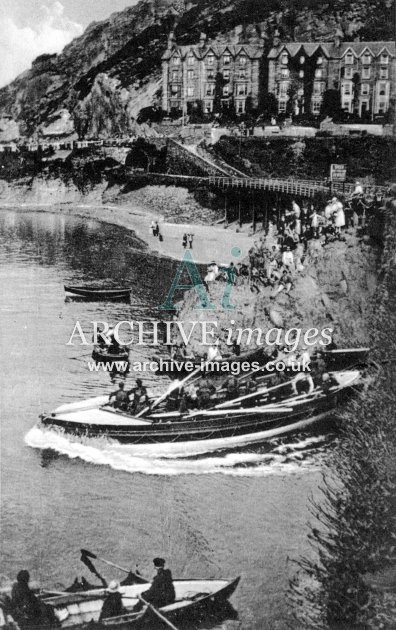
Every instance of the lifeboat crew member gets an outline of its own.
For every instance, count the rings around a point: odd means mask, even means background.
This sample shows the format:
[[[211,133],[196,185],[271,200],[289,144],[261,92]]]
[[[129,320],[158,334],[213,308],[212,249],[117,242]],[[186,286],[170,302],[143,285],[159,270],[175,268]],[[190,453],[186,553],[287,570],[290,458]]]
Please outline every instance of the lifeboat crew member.
[[[129,393],[124,390],[124,383],[120,381],[118,390],[110,394],[109,399],[110,403],[114,397],[115,398],[114,405],[115,408],[118,409],[126,410],[128,405],[129,399]]]
[[[163,607],[173,603],[176,597],[171,571],[169,569],[165,569],[165,559],[157,557],[153,561],[155,569],[156,567],[157,572],[152,581],[151,586],[147,591],[143,591],[142,595],[142,599],[150,603],[157,608]],[[139,602],[134,608],[135,612],[141,609],[145,603]]]
[[[143,384],[142,380],[138,377],[136,380],[136,387],[132,389],[128,392],[128,399],[129,395],[133,394],[132,409],[133,413],[136,413],[142,409],[144,405],[148,405],[149,403],[147,389]]]
[[[206,373],[202,373],[202,380],[199,386],[197,393],[198,404],[198,408],[202,409],[210,405],[211,400],[211,396],[216,392],[216,388],[210,378],[206,377]]]
[[[114,580],[110,582],[110,583],[107,589],[107,595],[104,601],[100,615],[99,621],[113,617],[119,616],[125,613],[122,601],[122,596],[119,590],[120,585],[118,581]]]

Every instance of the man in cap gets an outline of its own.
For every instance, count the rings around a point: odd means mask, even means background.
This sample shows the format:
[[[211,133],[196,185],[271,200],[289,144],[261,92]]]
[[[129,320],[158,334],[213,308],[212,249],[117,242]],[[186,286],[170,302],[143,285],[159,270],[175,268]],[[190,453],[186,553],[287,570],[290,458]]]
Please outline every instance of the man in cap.
[[[150,589],[142,593],[142,596],[144,600],[159,608],[170,604],[175,601],[175,591],[173,583],[171,571],[169,569],[165,569],[165,559],[157,557],[152,560],[157,571],[157,573],[153,579]]]
[[[122,596],[119,590],[120,586],[119,582],[113,579],[110,583],[107,589],[107,595],[104,601],[100,615],[99,621],[113,617],[121,616],[125,611],[122,601]]]

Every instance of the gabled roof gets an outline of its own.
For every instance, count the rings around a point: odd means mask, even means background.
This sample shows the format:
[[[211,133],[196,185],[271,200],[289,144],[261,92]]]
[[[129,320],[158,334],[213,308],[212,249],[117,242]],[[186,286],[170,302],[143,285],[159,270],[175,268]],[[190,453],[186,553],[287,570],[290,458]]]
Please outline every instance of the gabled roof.
[[[260,59],[263,53],[262,48],[250,44],[226,45],[209,44],[203,48],[198,45],[183,46],[177,47],[171,50],[167,50],[162,57],[163,61],[169,59],[173,56],[175,50],[177,50],[180,56],[184,58],[191,52],[193,52],[197,59],[204,59],[208,54],[213,53],[218,59],[226,53],[228,53],[235,58],[239,55],[244,53],[251,59]]]
[[[296,42],[286,43],[271,49],[268,55],[268,59],[277,59],[285,50],[293,57],[299,54],[302,48],[308,56],[312,56],[320,48],[324,55],[330,58],[341,59],[349,50],[357,57],[361,56],[365,50],[369,50],[373,57],[378,57],[385,49],[390,56],[396,57],[396,43],[392,41],[379,41],[375,42],[342,42],[338,47],[332,42],[317,43],[309,42]]]

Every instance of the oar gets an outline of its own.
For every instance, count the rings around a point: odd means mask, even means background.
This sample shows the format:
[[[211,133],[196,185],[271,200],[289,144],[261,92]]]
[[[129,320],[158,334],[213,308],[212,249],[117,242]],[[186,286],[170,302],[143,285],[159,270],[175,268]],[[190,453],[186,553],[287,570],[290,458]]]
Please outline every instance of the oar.
[[[201,367],[199,367],[181,381],[178,381],[168,389],[165,393],[155,400],[151,407],[146,407],[142,410],[135,416],[136,418],[140,417],[149,411],[156,407],[171,394],[175,390],[180,388],[189,380],[196,375],[201,371]]]
[[[173,630],[178,630],[178,628],[163,615],[161,614],[159,610],[150,603],[145,600],[142,596],[138,594],[138,599],[152,610],[159,618]]]
[[[136,578],[144,583],[148,583],[148,580],[140,576],[129,569],[116,564],[97,555],[85,549],[80,549],[82,556],[87,556],[91,558],[96,559],[108,565],[118,569],[128,574],[132,574]]]

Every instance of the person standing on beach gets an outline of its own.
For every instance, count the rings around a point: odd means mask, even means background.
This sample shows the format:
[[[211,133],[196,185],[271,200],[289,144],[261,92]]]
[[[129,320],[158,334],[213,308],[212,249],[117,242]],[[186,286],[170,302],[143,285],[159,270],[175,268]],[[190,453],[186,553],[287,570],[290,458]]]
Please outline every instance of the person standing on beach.
[[[191,249],[193,248],[193,244],[194,234],[188,234],[188,236],[189,248]]]
[[[187,234],[185,232],[182,238],[182,245],[185,250],[187,248],[188,238]]]

